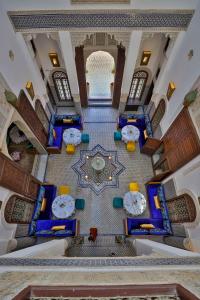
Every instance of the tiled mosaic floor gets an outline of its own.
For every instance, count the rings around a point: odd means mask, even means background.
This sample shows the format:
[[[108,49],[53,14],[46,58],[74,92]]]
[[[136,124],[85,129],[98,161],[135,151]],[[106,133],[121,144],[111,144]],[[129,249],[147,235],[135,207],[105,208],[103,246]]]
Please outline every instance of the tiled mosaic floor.
[[[116,129],[116,123],[106,123],[109,122],[114,122],[117,117],[116,110],[110,108],[108,109],[90,108],[83,111],[84,117],[87,123],[84,124],[84,132],[88,132],[90,135],[90,144],[82,144],[77,147],[75,155],[66,155],[65,150],[65,145],[63,145],[61,154],[57,155],[50,155],[46,175],[46,181],[53,183],[57,186],[67,184],[71,186],[71,195],[75,198],[84,198],[86,202],[84,211],[76,211],[75,217],[80,220],[80,233],[88,235],[90,227],[96,226],[98,229],[98,233],[107,235],[114,234],[124,234],[123,221],[127,216],[123,209],[114,209],[112,205],[112,199],[116,196],[123,196],[128,190],[128,184],[132,181],[137,181],[139,184],[141,193],[146,195],[144,183],[150,179],[153,175],[151,160],[149,157],[140,153],[138,144],[134,153],[127,153],[124,142],[114,142],[113,133]],[[119,188],[106,188],[100,195],[96,195],[90,188],[82,188],[77,185],[77,175],[71,168],[80,158],[80,150],[91,149],[98,144],[99,144],[107,150],[113,150],[117,151],[118,159],[126,168],[119,176]],[[146,210],[140,217],[149,217],[148,206]],[[95,122],[104,122],[102,123],[92,123]]]

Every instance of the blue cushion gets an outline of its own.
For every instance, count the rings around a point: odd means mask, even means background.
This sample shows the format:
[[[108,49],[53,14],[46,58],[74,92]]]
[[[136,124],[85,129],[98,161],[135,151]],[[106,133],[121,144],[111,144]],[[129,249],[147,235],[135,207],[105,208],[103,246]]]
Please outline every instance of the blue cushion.
[[[43,220],[50,219],[52,216],[52,203],[56,196],[57,187],[53,185],[45,185],[44,188],[45,188],[45,192],[44,197],[47,199],[46,206],[45,210],[42,213],[40,210],[39,219]]]
[[[166,231],[170,234],[172,234],[172,232],[171,225],[169,220],[163,220],[163,226]]]
[[[60,231],[55,231],[54,235],[57,236],[72,236],[73,234],[72,230],[58,230]]]
[[[67,230],[71,230],[72,231],[72,235],[74,236],[76,232],[76,219],[68,220],[70,219],[63,219],[65,220],[59,219],[55,219],[57,220],[38,220],[36,223],[36,233],[41,231],[42,230],[52,230],[50,229],[54,226],[66,225]],[[54,233],[56,232],[52,232],[52,235],[56,234]],[[44,236],[46,236],[45,234]],[[41,233],[40,234],[41,236]]]
[[[38,193],[36,202],[35,207],[33,214],[33,215],[32,219],[35,220],[37,220],[40,214],[41,204],[42,206],[42,201],[44,197],[45,193],[45,188],[42,186],[40,186]]]
[[[150,229],[149,232],[150,234],[155,235],[168,235],[168,233],[165,229],[159,228],[153,228],[155,229]]]
[[[150,232],[146,229],[138,228],[140,229],[132,229],[130,232],[131,235],[146,235]]]
[[[83,199],[76,199],[75,202],[75,208],[81,210],[83,210],[85,206],[85,200]]]
[[[158,219],[162,219],[162,213],[161,209],[157,209],[155,205],[154,196],[158,196],[158,187],[161,185],[159,184],[149,184],[146,186],[148,198],[150,211],[151,213],[151,218]]]
[[[34,234],[37,236],[43,236],[44,237],[51,236],[55,233],[51,230],[41,230],[39,231],[38,231]]]
[[[48,146],[52,146],[54,141],[53,131],[54,127],[54,125],[50,122],[49,126],[48,137]]]
[[[29,225],[29,235],[31,235],[31,236],[35,234],[36,228],[36,221],[32,221]]]

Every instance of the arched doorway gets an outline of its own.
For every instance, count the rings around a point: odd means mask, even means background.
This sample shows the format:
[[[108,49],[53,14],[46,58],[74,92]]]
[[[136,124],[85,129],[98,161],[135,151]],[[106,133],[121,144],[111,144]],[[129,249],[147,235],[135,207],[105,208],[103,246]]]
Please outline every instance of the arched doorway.
[[[168,209],[170,221],[173,223],[177,223],[194,222],[194,221],[196,217],[196,208],[193,200],[190,195],[186,194],[183,194],[179,196],[172,199],[170,199],[166,202]]]
[[[38,152],[37,151],[26,135],[15,123],[11,123],[7,131],[7,140],[6,138],[8,152],[12,159],[14,161],[20,165],[26,172],[30,173],[32,172],[35,156]]]
[[[114,81],[115,65],[114,59],[112,55],[107,52],[103,51],[95,51],[87,58],[86,65],[86,80],[88,84],[89,89],[88,98],[91,99],[108,99],[112,98],[112,85]]]
[[[34,202],[30,200],[17,195],[12,195],[9,199],[6,205],[4,213],[4,216],[7,223],[16,224],[29,224],[31,221],[34,208]]]

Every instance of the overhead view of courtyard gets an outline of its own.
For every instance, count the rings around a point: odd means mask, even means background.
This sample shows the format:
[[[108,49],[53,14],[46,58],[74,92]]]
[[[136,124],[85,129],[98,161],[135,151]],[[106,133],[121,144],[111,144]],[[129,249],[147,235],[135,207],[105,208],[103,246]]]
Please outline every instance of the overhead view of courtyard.
[[[0,0],[0,37],[2,42],[0,52],[0,299],[7,300],[164,300],[200,300],[200,67],[200,0],[39,0]]]

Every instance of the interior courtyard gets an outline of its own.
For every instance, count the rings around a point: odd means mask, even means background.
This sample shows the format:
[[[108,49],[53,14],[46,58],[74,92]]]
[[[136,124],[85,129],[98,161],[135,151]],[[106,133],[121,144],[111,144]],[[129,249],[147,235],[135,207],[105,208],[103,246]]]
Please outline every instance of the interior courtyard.
[[[162,300],[200,299],[200,86],[200,5],[199,0],[98,0],[42,0],[38,2],[31,0],[0,0],[0,37],[2,41],[0,53],[0,299],[65,300],[91,299]]]

